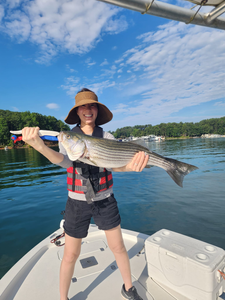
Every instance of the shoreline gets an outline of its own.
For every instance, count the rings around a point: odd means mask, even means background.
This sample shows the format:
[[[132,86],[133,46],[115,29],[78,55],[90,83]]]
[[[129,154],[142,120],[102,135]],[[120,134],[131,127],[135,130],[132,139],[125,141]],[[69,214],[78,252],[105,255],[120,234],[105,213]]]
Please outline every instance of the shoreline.
[[[169,140],[175,140],[192,139],[203,138],[207,139],[218,138],[225,138],[225,135],[218,136],[214,136],[213,135],[206,137],[199,136],[189,137],[190,136],[183,137],[185,136],[179,137],[165,137],[164,141]],[[28,147],[32,148],[32,147],[28,145],[24,145],[22,146],[8,146],[7,145],[8,149],[8,150],[13,149],[17,149],[30,148]],[[58,143],[54,145],[55,144],[47,144],[47,143],[45,144],[49,147],[53,147],[58,146]],[[6,145],[2,147],[0,147],[0,150],[5,150]]]

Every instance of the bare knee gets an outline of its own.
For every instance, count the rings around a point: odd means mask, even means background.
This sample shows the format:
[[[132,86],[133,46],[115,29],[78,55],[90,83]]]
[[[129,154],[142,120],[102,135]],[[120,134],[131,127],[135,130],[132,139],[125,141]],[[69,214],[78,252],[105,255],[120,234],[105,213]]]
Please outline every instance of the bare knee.
[[[82,239],[78,239],[70,236],[66,234],[65,235],[65,245],[63,258],[62,262],[68,264],[75,264],[75,263],[78,258],[80,254],[81,249],[81,245]]]
[[[80,254],[80,250],[79,252],[74,252],[66,251],[68,252],[64,252],[63,261],[66,263],[71,264],[75,264],[75,263],[77,260]]]
[[[126,249],[123,242],[120,242],[120,243],[112,245],[109,245],[110,250],[115,254],[120,254],[126,252]]]

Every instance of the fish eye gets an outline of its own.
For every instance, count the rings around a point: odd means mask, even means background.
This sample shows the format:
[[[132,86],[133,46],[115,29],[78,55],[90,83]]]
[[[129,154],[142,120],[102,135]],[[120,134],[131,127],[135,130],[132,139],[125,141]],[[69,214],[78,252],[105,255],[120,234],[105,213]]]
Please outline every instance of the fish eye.
[[[68,133],[66,136],[69,140],[70,136]]]

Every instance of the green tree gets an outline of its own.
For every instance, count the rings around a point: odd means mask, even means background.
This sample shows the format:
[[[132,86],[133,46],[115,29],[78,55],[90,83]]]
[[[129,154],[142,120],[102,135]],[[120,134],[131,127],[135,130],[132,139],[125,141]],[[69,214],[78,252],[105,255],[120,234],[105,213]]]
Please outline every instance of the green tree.
[[[8,144],[9,140],[9,132],[7,122],[3,117],[0,117],[0,144],[1,146],[6,145]]]
[[[140,137],[144,134],[142,134],[142,130],[137,128],[136,127],[133,131],[133,136],[136,137]]]
[[[0,144],[1,146],[8,145],[12,143],[11,137],[10,130],[19,130],[26,126],[39,126],[41,130],[42,129],[58,131],[65,130],[70,130],[70,127],[64,123],[60,120],[57,120],[55,117],[49,116],[48,117],[37,113],[30,113],[29,111],[21,112],[12,112],[8,110],[0,110]]]

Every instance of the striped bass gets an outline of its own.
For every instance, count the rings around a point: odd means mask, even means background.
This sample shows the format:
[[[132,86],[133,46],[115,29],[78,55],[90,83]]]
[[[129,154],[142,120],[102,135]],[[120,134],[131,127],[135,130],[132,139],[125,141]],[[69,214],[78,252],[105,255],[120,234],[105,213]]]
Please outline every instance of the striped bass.
[[[70,160],[74,161],[79,159],[79,161],[92,165],[109,169],[122,167],[128,164],[137,152],[143,151],[150,156],[146,167],[156,166],[164,169],[177,184],[181,187],[183,186],[183,182],[184,176],[197,169],[197,167],[177,160],[165,157],[151,151],[147,148],[133,142],[121,142],[114,140],[95,137],[70,131],[64,131],[59,134],[58,138],[66,150]]]

